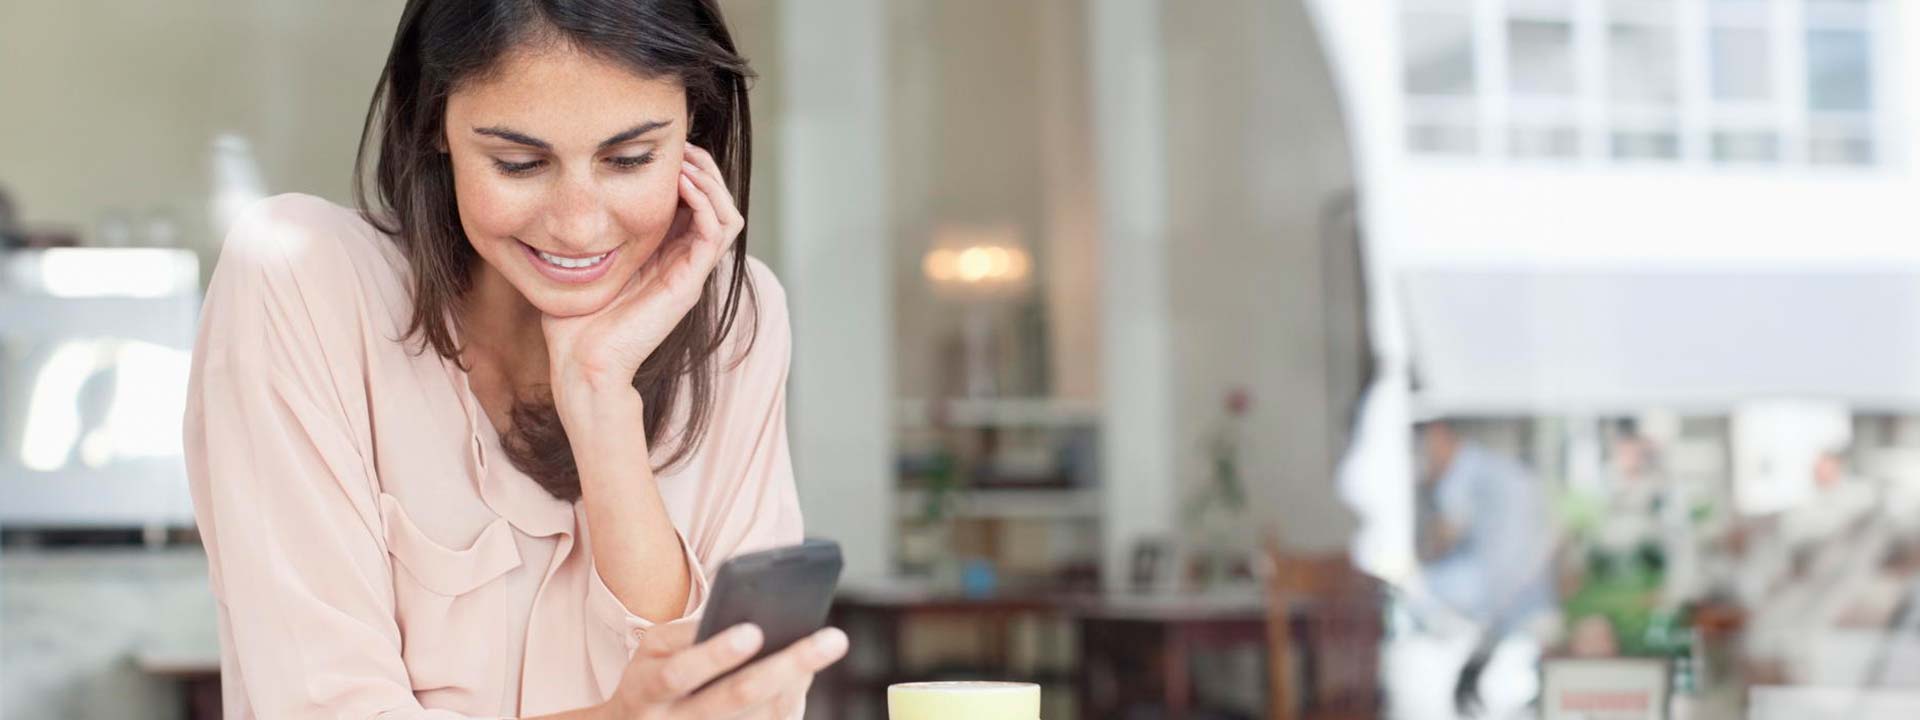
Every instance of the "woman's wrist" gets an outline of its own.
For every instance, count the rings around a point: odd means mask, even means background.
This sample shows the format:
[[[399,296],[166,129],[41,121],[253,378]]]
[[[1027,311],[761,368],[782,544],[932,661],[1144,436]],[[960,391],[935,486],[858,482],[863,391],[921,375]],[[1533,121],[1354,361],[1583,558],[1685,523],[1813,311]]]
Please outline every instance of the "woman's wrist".
[[[576,446],[598,434],[609,431],[631,440],[630,431],[643,425],[644,401],[629,379],[623,380],[576,378],[556,378],[554,393],[556,410],[571,439]]]
[[[595,707],[594,717],[600,720],[625,720],[633,716],[633,712],[625,706],[620,694],[616,692],[613,697]]]

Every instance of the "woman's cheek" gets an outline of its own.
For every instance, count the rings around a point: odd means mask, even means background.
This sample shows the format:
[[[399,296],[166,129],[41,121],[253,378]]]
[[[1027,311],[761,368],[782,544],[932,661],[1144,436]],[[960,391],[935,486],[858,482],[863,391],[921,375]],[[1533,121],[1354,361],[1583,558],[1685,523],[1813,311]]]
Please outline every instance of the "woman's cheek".
[[[621,204],[620,220],[629,235],[645,244],[657,247],[665,237],[673,222],[680,203],[677,172],[671,174],[664,183],[655,178],[649,178],[635,193],[631,201]]]
[[[475,177],[475,173],[456,174],[455,181],[457,202],[470,234],[477,234],[480,239],[501,239],[521,233],[531,208],[537,205],[538,199],[530,194],[531,187],[513,187],[486,177]]]

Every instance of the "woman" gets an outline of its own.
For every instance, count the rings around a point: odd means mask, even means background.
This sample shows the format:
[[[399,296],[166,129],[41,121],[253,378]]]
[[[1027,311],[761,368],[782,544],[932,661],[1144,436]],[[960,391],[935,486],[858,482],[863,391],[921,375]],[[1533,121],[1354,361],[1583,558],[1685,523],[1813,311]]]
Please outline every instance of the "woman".
[[[369,112],[361,152],[376,151],[375,198],[357,212],[299,195],[262,201],[232,229],[206,297],[186,421],[189,474],[219,610],[228,717],[795,718],[813,674],[845,653],[845,635],[829,629],[697,691],[756,652],[762,636],[746,625],[694,646],[691,625],[706,595],[706,574],[735,553],[798,542],[802,532],[783,419],[789,340],[784,294],[765,266],[747,257],[743,231],[750,149],[746,67],[713,0],[409,0]]]

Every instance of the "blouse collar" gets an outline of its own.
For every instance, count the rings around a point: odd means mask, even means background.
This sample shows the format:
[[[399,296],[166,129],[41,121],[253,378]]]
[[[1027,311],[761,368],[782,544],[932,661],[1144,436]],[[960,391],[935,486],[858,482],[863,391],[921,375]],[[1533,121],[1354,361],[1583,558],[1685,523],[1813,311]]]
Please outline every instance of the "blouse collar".
[[[471,387],[469,375],[458,363],[443,359],[443,363],[454,378],[460,402],[467,422],[470,472],[481,500],[496,514],[527,535],[541,537],[573,532],[575,524],[573,503],[556,498],[506,460],[497,431],[486,415]],[[450,333],[455,326],[449,322]]]

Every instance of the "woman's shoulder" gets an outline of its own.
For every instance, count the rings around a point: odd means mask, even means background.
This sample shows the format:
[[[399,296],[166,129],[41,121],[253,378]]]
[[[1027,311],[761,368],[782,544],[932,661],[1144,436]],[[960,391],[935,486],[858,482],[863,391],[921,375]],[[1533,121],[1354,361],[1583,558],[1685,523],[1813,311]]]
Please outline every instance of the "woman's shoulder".
[[[218,268],[230,265],[242,266],[252,270],[276,268],[296,269],[308,274],[318,271],[336,270],[371,263],[381,266],[392,266],[399,257],[391,242],[358,211],[316,196],[298,193],[287,193],[264,198],[249,205],[234,221],[223,242]]]
[[[756,257],[747,256],[746,260],[748,281],[753,285],[757,305],[756,314],[762,316],[772,314],[784,325],[788,314],[786,291],[782,283],[772,269],[763,261]]]
[[[406,316],[408,297],[402,259],[391,241],[357,211],[308,194],[281,194],[254,202],[236,218],[225,238],[207,292],[203,318],[210,323],[244,321],[263,312],[278,320],[294,320],[308,328],[318,341],[343,333],[365,336],[370,328],[391,333]]]
[[[747,289],[745,288],[730,336],[728,362],[722,366],[731,374],[743,373],[761,376],[775,371],[784,379],[791,348],[790,323],[786,290],[774,271],[757,257],[745,256]]]

